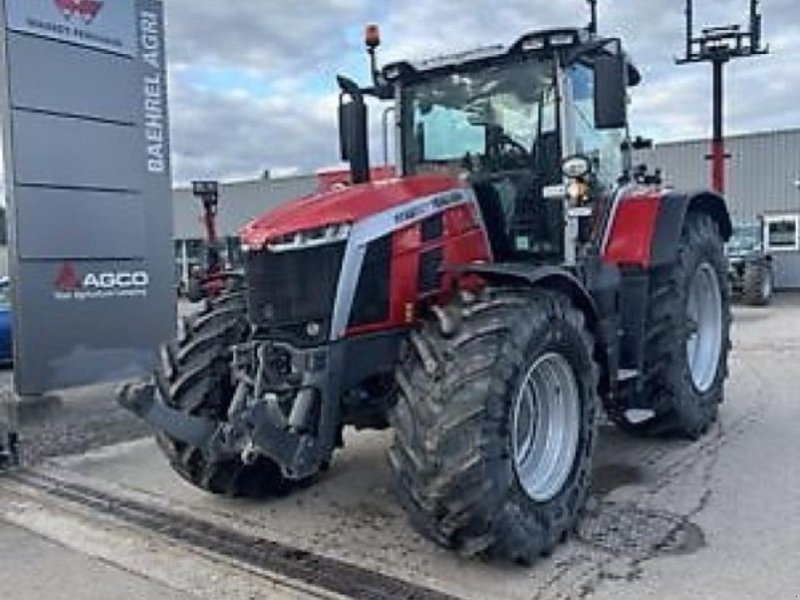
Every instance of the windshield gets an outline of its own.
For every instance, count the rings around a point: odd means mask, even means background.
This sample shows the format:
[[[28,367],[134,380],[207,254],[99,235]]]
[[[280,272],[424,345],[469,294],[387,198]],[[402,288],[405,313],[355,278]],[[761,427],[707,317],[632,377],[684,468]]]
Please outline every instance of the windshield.
[[[441,171],[453,173],[485,171],[489,172],[532,166],[536,154],[542,154],[546,145],[552,154],[553,140],[557,146],[554,71],[552,60],[530,60],[512,64],[488,66],[476,71],[443,75],[409,86],[404,90],[403,105],[405,131],[404,148],[406,171],[410,173]],[[547,134],[551,134],[551,144],[542,143]]]
[[[745,252],[761,250],[761,226],[758,224],[741,224],[735,226],[733,235],[728,244],[729,251],[734,252]]]

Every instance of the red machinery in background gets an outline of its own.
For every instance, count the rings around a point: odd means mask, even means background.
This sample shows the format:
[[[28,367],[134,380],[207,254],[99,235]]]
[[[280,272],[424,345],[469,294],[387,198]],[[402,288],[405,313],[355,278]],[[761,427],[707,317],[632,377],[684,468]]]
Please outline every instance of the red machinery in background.
[[[186,290],[186,297],[192,302],[198,302],[203,299],[217,297],[224,291],[236,287],[236,282],[241,279],[242,275],[223,262],[220,250],[216,223],[219,201],[219,184],[215,181],[196,181],[192,183],[192,194],[201,201],[203,208],[202,220],[204,228],[206,249],[202,265],[194,265],[189,274]]]

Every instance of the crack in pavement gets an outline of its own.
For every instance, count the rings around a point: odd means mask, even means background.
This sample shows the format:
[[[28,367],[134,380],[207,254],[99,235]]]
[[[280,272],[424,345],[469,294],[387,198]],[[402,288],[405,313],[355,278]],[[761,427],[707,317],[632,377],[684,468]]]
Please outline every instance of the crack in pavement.
[[[719,421],[714,427],[713,433],[704,439],[673,452],[667,447],[653,453],[647,462],[656,467],[664,461],[654,481],[642,489],[629,492],[627,501],[599,501],[584,518],[578,530],[577,551],[556,564],[556,571],[533,598],[537,600],[564,600],[572,598],[589,599],[603,583],[615,581],[634,581],[642,577],[647,563],[663,555],[693,552],[705,544],[704,534],[693,522],[710,505],[714,494],[713,479],[722,449],[739,438],[763,418],[767,402],[762,400],[725,426]],[[654,508],[660,498],[687,475],[700,468],[698,497],[691,507],[679,513]],[[753,368],[751,375],[762,384],[766,383]]]

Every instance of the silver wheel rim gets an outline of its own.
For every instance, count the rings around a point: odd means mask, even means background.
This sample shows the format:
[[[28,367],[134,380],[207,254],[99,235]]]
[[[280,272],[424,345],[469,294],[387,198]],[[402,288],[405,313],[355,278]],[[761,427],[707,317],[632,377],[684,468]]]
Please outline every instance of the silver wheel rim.
[[[549,501],[561,492],[572,471],[578,451],[580,426],[580,394],[578,384],[569,362],[561,354],[549,353],[537,359],[527,372],[515,400],[512,415],[512,440],[515,470],[521,486],[530,498],[538,502]]]
[[[691,281],[687,301],[688,334],[686,346],[688,364],[694,386],[702,393],[707,392],[713,385],[716,378],[722,347],[722,300],[719,282],[716,271],[711,264],[706,262],[699,267]]]

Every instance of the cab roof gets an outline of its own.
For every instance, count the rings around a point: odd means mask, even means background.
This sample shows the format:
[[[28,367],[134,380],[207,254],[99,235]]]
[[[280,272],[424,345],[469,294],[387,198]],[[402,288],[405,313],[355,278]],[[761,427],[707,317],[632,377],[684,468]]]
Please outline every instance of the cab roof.
[[[510,58],[519,57],[552,55],[556,51],[561,51],[574,56],[583,51],[603,52],[603,47],[616,40],[609,38],[599,38],[590,34],[586,29],[574,28],[560,28],[527,33],[509,46],[498,44],[424,59],[396,61],[385,66],[382,71],[384,79],[390,83],[411,81],[431,75],[441,74],[506,62]],[[629,71],[629,85],[634,86],[640,82],[642,76],[630,59],[626,57]]]

